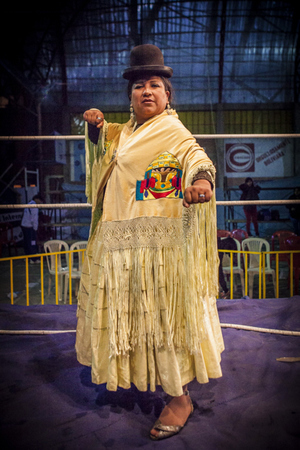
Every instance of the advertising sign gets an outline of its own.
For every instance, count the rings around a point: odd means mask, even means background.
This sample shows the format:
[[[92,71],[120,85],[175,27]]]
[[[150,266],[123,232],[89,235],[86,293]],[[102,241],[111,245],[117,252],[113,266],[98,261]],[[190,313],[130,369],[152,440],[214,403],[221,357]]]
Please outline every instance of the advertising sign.
[[[292,140],[285,138],[272,138],[268,139],[225,139],[225,159],[224,164],[225,174],[228,178],[253,177],[286,177],[294,175],[293,160],[293,145]]]

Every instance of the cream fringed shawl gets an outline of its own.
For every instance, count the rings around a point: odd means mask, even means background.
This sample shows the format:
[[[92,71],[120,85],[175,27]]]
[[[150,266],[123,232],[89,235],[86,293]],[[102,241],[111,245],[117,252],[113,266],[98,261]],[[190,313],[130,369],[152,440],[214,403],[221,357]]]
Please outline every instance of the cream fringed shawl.
[[[87,195],[94,208],[91,231],[79,297],[78,311],[84,310],[86,315],[85,332],[77,338],[77,352],[82,352],[84,333],[92,333],[97,327],[97,322],[103,320],[103,309],[107,312],[106,325],[109,336],[109,357],[125,354],[146,344],[158,348],[164,347],[184,349],[195,355],[201,351],[201,345],[215,326],[219,326],[216,316],[216,296],[218,292],[218,263],[215,196],[209,203],[182,208],[182,198],[139,199],[140,182],[147,179],[147,169],[155,167],[154,162],[165,152],[176,158],[182,174],[182,191],[192,183],[193,177],[199,172],[207,171],[214,180],[215,169],[211,161],[178,119],[176,113],[169,117],[165,112],[148,121],[133,133],[129,123],[123,126],[105,123],[98,145],[93,145],[87,138]],[[219,335],[216,339],[220,352],[223,346]],[[212,317],[216,319],[213,327],[210,322]]]

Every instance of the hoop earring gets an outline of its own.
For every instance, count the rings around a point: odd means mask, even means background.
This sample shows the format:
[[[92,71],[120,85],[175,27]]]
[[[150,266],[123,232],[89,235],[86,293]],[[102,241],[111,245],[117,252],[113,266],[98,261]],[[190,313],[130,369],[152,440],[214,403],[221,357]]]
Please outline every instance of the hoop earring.
[[[134,111],[132,104],[131,102],[130,105],[130,116],[131,124],[133,127],[136,121]]]
[[[169,115],[173,114],[172,113],[172,109],[169,103],[169,101],[166,106],[168,116]]]

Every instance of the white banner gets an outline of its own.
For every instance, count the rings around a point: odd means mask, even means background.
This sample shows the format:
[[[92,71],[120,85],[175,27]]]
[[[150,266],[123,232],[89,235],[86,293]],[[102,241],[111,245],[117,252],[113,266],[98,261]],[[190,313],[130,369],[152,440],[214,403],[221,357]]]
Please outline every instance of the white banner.
[[[292,139],[269,138],[271,139],[253,139],[253,141],[248,139],[224,139],[225,150],[224,171],[227,178],[254,177],[274,178],[294,176],[294,151]]]

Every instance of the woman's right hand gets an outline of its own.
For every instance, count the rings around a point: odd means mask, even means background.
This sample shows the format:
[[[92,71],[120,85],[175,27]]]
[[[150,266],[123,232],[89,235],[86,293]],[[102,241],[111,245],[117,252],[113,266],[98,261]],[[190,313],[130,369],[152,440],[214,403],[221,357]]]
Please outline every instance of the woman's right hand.
[[[101,128],[103,127],[104,121],[104,116],[102,112],[98,109],[92,108],[94,109],[90,109],[84,112],[83,116],[84,120],[100,129]]]

